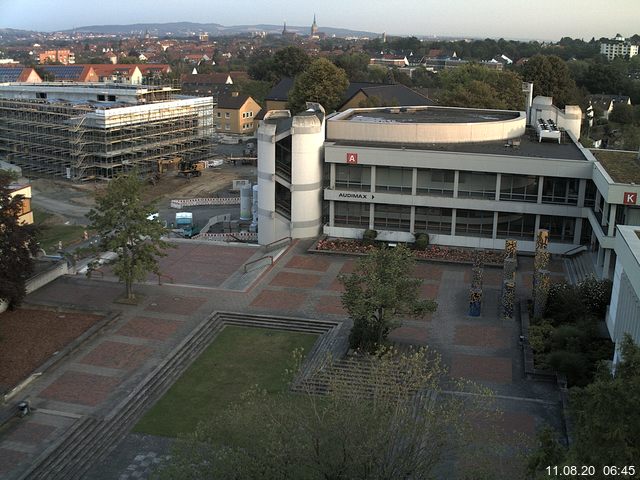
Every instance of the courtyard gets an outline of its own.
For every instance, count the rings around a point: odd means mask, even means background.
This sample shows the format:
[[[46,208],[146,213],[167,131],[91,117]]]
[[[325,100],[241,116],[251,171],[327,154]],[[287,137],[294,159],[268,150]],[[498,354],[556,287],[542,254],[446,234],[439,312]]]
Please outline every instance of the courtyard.
[[[175,283],[151,281],[135,287],[143,296],[137,305],[113,304],[124,288],[107,275],[90,279],[82,276],[63,277],[27,297],[27,308],[62,308],[73,305],[77,310],[115,312],[119,315],[106,331],[90,339],[65,360],[26,387],[21,393],[21,398],[28,398],[35,409],[32,415],[8,426],[0,436],[0,474],[10,479],[19,479],[47,448],[52,448],[66,436],[75,423],[88,416],[105,419],[205,319],[217,311],[244,313],[253,315],[294,317],[298,319],[347,321],[339,299],[342,287],[338,275],[353,270],[356,259],[348,256],[306,253],[312,242],[297,241],[281,254],[273,265],[246,277],[241,266],[264,253],[241,247],[194,244],[172,250],[164,261],[163,271],[172,276],[174,266],[184,267],[175,273]],[[517,320],[501,320],[498,314],[500,290],[500,269],[485,268],[484,299],[481,317],[468,317],[468,296],[471,266],[420,262],[415,273],[423,279],[422,296],[438,301],[438,310],[422,319],[406,319],[389,337],[398,344],[429,345],[441,355],[452,376],[463,377],[492,389],[503,412],[500,428],[509,434],[532,436],[538,428],[547,424],[562,429],[560,398],[555,385],[524,380]],[[171,432],[155,430],[143,421],[108,456],[92,465],[88,479],[141,478],[133,472],[144,472],[169,451]],[[518,295],[521,299],[530,292],[532,259],[522,258],[519,263],[517,278]],[[562,265],[554,265],[554,279],[563,278]],[[199,267],[181,264],[187,258]]]

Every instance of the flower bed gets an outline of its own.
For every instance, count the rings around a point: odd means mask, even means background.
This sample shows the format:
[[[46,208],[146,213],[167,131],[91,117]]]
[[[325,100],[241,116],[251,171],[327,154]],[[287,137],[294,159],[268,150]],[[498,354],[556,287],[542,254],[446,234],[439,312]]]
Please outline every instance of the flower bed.
[[[413,250],[414,257],[419,260],[432,260],[459,263],[472,264],[478,250],[431,245],[425,250]],[[376,249],[377,245],[366,244],[359,240],[335,239],[320,239],[315,246],[315,251],[325,251],[338,253],[357,254],[365,254]],[[503,251],[485,251],[484,260],[484,264],[502,266],[504,257]]]

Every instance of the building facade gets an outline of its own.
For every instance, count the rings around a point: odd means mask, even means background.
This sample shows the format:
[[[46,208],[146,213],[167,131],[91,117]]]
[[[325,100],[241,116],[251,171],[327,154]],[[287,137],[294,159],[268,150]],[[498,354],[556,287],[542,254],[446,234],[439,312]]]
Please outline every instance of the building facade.
[[[218,96],[218,102],[214,108],[214,123],[216,132],[221,133],[243,135],[250,135],[254,134],[257,128],[257,123],[256,118],[261,109],[260,105],[250,96],[233,92],[230,94]]]
[[[615,38],[606,42],[600,44],[600,53],[606,56],[608,60],[612,60],[617,57],[631,58],[632,57],[638,55],[638,46],[626,41],[620,34],[617,34]]]
[[[279,154],[275,172],[262,172],[274,178],[269,182],[259,180],[259,199],[278,194],[286,208],[263,208],[259,227],[273,230],[272,223],[279,223],[277,235],[288,236],[286,225],[293,231],[298,220],[286,212],[296,210],[294,192],[322,183],[322,215],[303,220],[309,224],[321,224],[323,233],[332,237],[361,238],[366,229],[377,230],[379,240],[394,242],[413,242],[417,233],[428,233],[434,244],[502,250],[506,238],[518,239],[520,251],[534,252],[536,230],[543,228],[550,230],[550,253],[562,254],[581,247],[592,252],[599,275],[610,276],[615,262],[615,225],[639,223],[640,166],[632,161],[625,165],[626,177],[613,178],[606,168],[619,170],[620,159],[604,159],[600,152],[584,149],[577,141],[582,113],[579,107],[556,108],[548,97],[536,97],[526,112],[437,107],[419,107],[352,109],[334,115],[326,120],[326,135],[322,144],[321,171],[303,187],[290,184],[287,172],[316,164],[316,149],[304,155],[295,139],[300,135],[294,125],[298,116],[292,119],[284,113],[266,115],[271,120],[259,129],[258,170],[260,174],[266,153],[274,148]],[[276,133],[267,134],[266,129],[275,129]]]
[[[32,172],[78,180],[90,178],[110,178],[135,168],[143,175],[156,173],[160,164],[176,157],[195,161],[208,159],[211,155],[213,128],[213,105],[211,97],[184,98],[176,96],[177,91],[169,87],[160,87],[97,83],[84,84],[46,82],[42,83],[13,83],[0,85],[0,159],[19,166],[26,172]]]

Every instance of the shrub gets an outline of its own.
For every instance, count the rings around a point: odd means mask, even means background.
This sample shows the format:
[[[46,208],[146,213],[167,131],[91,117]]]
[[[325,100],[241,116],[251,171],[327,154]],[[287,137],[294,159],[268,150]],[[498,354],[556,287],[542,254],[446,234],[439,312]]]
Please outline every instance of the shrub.
[[[589,373],[591,365],[584,354],[562,350],[556,350],[547,355],[547,363],[555,370],[567,376],[568,384],[582,386],[588,384],[590,377]]]
[[[554,328],[550,321],[545,319],[538,324],[531,325],[529,329],[529,343],[536,354],[537,353],[544,353],[550,349],[551,339],[554,332]]]
[[[429,235],[426,233],[421,233],[416,236],[414,247],[419,250],[426,250],[429,245]]]
[[[370,245],[374,243],[376,238],[377,238],[378,232],[372,229],[368,229],[364,231],[363,236],[363,242],[368,245]]]
[[[559,325],[567,323],[574,323],[586,317],[588,312],[587,308],[583,301],[578,289],[571,285],[564,283],[552,284],[549,290],[548,300],[545,315],[546,318],[551,318],[554,325]]]
[[[612,289],[612,283],[609,279],[599,280],[592,276],[586,277],[586,279],[579,283],[577,288],[582,301],[589,312],[593,313],[599,319],[604,318],[606,313],[606,309],[610,302]]]

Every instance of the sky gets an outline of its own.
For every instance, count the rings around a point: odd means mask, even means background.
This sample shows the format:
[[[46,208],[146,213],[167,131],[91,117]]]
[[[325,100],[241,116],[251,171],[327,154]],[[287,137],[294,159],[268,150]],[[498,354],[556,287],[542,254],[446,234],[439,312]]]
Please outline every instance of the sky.
[[[80,0],[0,0],[0,28],[10,28],[45,31],[63,30],[90,25],[173,22],[186,21],[227,25],[260,24],[282,24],[284,20],[290,25],[309,26],[315,12],[320,32],[323,26],[347,28],[397,35],[451,36],[483,38],[558,40],[564,36],[587,39],[613,36],[617,33],[627,36],[640,32],[640,0],[370,0],[319,0],[315,1],[251,0],[111,0],[107,2]]]

